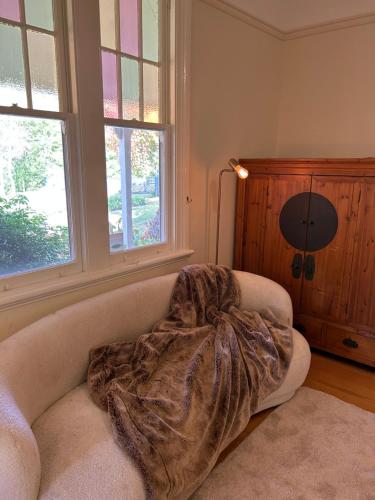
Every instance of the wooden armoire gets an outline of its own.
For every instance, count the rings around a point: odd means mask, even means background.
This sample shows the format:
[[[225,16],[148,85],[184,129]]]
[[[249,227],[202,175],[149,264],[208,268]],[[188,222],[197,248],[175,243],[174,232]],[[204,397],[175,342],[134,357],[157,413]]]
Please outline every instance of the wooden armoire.
[[[306,337],[310,345],[375,367],[375,158],[367,159],[240,159],[241,165],[248,169],[249,175],[246,181],[238,180],[237,188],[234,268],[263,275],[279,283],[290,293],[293,302],[295,327]]]

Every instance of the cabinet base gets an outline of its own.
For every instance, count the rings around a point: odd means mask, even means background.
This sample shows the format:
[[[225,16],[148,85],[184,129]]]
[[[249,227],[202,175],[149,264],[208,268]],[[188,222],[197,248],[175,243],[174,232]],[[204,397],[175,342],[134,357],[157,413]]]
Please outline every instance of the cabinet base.
[[[311,346],[361,363],[375,368],[375,334],[370,332],[363,332],[353,327],[349,327],[324,321],[307,315],[296,315],[294,327],[303,334]]]

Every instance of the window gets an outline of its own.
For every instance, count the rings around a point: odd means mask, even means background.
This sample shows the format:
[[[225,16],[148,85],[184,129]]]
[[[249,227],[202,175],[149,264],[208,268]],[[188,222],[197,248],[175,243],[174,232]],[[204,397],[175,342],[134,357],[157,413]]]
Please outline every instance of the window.
[[[165,199],[167,194],[164,189],[166,152],[165,147],[167,123],[166,112],[164,108],[166,84],[164,75],[162,26],[164,1],[159,0],[100,0],[101,47],[105,128],[109,227],[110,237],[110,248],[112,252],[161,243],[165,240]]]
[[[180,61],[186,44],[177,45],[178,36],[186,35],[185,14],[190,1],[152,0],[0,0],[0,306],[20,300],[17,290],[30,284],[21,297],[33,296],[33,290],[48,290],[84,286],[93,281],[109,279],[145,266],[182,258],[191,253],[186,251],[181,226],[187,210],[184,177],[178,173],[187,169],[180,158],[187,158],[186,150],[179,146],[178,128],[187,129],[185,115],[177,113],[178,92],[183,95],[187,69]]]
[[[70,219],[70,201],[66,194],[67,148],[65,131],[67,126],[66,79],[62,78],[64,67],[59,61],[63,61],[61,31],[58,20],[58,1],[53,8],[52,0],[41,0],[37,2],[30,0],[0,0],[0,247],[0,276],[23,272],[71,263],[75,258]]]

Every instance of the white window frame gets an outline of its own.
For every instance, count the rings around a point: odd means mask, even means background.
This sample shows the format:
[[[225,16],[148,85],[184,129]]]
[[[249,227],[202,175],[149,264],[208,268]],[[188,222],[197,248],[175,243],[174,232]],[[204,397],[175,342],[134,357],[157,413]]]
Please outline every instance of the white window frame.
[[[190,48],[191,0],[165,0],[170,14],[170,43],[165,44],[169,54],[169,97],[168,104],[169,124],[166,132],[170,146],[166,153],[170,166],[165,177],[165,188],[169,193],[167,212],[170,217],[167,225],[168,242],[119,252],[111,255],[109,244],[104,128],[103,107],[103,97],[101,79],[99,0],[67,0],[67,11],[70,64],[66,66],[67,74],[72,75],[71,109],[62,114],[68,125],[70,170],[67,176],[67,191],[71,199],[71,214],[74,230],[74,240],[76,244],[76,261],[71,265],[65,265],[0,280],[0,310],[14,307],[32,301],[114,279],[129,274],[183,260],[194,252],[189,249],[189,189],[190,139],[189,135],[190,103]],[[76,137],[78,148],[74,147]],[[131,121],[126,125],[133,126]]]
[[[139,120],[128,120],[121,118],[104,118],[104,124],[118,127],[159,131],[164,135],[161,143],[160,186],[160,204],[162,241],[140,247],[124,248],[110,252],[110,258],[111,264],[119,264],[123,262],[139,262],[143,259],[153,257],[172,250],[176,247],[174,233],[172,225],[174,208],[173,199],[174,192],[173,179],[173,169],[175,161],[172,156],[173,126],[171,111],[172,106],[170,92],[173,87],[172,81],[173,76],[169,71],[171,64],[171,34],[172,30],[171,21],[173,14],[170,0],[159,0],[160,13],[159,24],[159,37],[160,57],[158,63],[154,63],[161,69],[159,96],[159,123],[147,122],[142,120],[142,115]],[[113,50],[102,47],[106,51],[116,54],[117,58],[118,72],[121,59],[118,55],[118,50]],[[133,57],[140,65],[144,62],[150,62],[143,58],[144,54],[140,51],[139,57]],[[143,92],[141,77],[140,82],[140,102],[143,102],[142,96]],[[123,104],[119,101],[119,115]],[[116,36],[119,37],[119,29],[116,29]],[[142,28],[138,36],[142,39]],[[118,16],[118,7],[115,12]]]
[[[53,12],[55,29],[51,31],[41,28],[28,25],[25,19],[24,2],[20,3],[21,22],[14,22],[0,17],[0,21],[10,25],[20,27],[22,31],[22,45],[24,61],[26,90],[27,96],[27,108],[16,106],[0,106],[0,115],[18,116],[28,118],[39,118],[59,120],[64,123],[63,132],[64,166],[65,185],[71,256],[71,260],[64,264],[57,264],[0,277],[0,290],[7,291],[47,280],[53,280],[82,271],[80,227],[80,219],[78,215],[77,196],[76,190],[77,178],[75,166],[77,162],[76,153],[74,117],[70,110],[69,73],[65,48],[66,44],[65,11],[63,0],[53,0]],[[59,90],[59,111],[49,111],[33,109],[32,104],[31,86],[26,33],[28,29],[55,36],[57,74]]]

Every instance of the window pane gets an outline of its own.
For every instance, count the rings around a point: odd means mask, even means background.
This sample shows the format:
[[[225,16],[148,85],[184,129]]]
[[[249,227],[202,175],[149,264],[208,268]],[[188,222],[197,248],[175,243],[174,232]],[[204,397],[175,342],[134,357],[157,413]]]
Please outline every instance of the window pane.
[[[63,143],[61,128],[63,122],[56,120],[29,118],[0,115],[0,246],[0,275],[12,274],[69,262],[72,257],[69,239],[67,205],[65,186]]]
[[[100,0],[100,18],[101,40],[101,46],[109,48],[116,49],[116,34],[115,11],[115,0]]]
[[[27,107],[27,98],[25,85],[24,66],[22,50],[21,30],[17,27],[13,27],[6,24],[0,23],[0,105],[9,106],[15,104],[22,107]]]
[[[25,9],[26,23],[30,25],[42,28],[53,31],[54,29],[53,13],[52,0],[25,0]]]
[[[122,76],[122,88],[123,110],[123,119],[139,119],[139,63],[132,59],[123,56],[121,60]]]
[[[117,69],[116,56],[111,53],[106,51],[102,51],[102,63],[103,85],[104,111],[104,116],[112,118],[118,118],[118,102],[117,79]]]
[[[143,63],[143,75],[144,97],[144,121],[157,123],[159,120],[159,68],[151,64]]]
[[[55,38],[51,35],[28,30],[27,34],[28,42],[30,70],[32,93],[33,108],[42,110],[59,111],[59,101],[57,77],[56,67]]]
[[[157,62],[159,59],[159,0],[142,0],[142,23],[143,45],[143,58]]]
[[[20,20],[19,0],[0,0],[0,17],[19,22]]]
[[[160,142],[162,132],[106,126],[106,150],[107,172],[108,205],[110,233],[110,247],[111,251],[121,250],[158,243],[163,240],[163,233],[161,221],[160,169]]]
[[[138,26],[139,4],[138,0],[120,0],[120,23],[121,45],[121,50],[126,53],[135,56],[139,56],[139,47]]]

